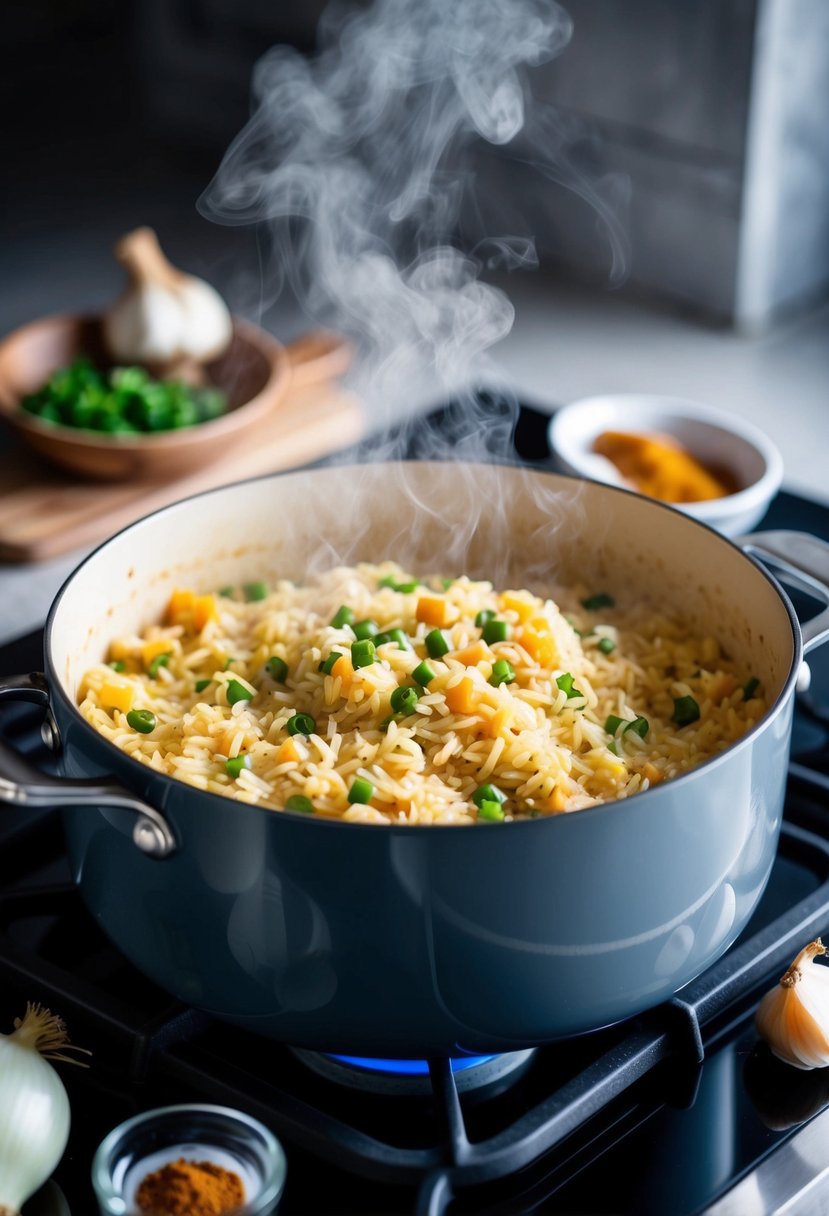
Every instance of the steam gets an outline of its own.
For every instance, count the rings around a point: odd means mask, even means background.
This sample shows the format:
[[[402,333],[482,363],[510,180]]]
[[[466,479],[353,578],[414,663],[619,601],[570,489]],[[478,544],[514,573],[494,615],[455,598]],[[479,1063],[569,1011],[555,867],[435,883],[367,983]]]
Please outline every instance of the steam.
[[[318,54],[310,61],[286,46],[273,48],[254,69],[252,117],[230,148],[199,205],[206,216],[226,224],[259,224],[268,238],[267,287],[275,298],[287,282],[310,319],[346,333],[358,348],[355,389],[379,425],[421,402],[441,400],[497,378],[485,355],[513,326],[513,307],[505,294],[480,278],[484,268],[530,266],[536,261],[532,240],[525,234],[480,239],[470,252],[457,246],[461,213],[474,207],[474,169],[470,155],[475,145],[514,146],[516,157],[545,177],[565,181],[594,203],[606,226],[617,267],[621,242],[614,214],[587,179],[567,167],[564,131],[550,111],[541,118],[528,89],[528,69],[555,58],[572,35],[570,18],[553,0],[377,0],[369,9],[333,3],[320,21]],[[479,404],[456,415],[451,454],[477,452],[501,445],[512,414]],[[421,456],[429,436],[420,433]]]

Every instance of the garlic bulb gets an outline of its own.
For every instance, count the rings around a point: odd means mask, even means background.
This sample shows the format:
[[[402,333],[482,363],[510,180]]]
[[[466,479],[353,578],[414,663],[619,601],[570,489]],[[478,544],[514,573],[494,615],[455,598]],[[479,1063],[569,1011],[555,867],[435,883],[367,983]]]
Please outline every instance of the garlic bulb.
[[[117,361],[154,366],[189,359],[204,361],[217,357],[228,347],[232,334],[232,320],[228,309],[218,292],[204,280],[177,270],[167,261],[151,228],[139,228],[122,238],[115,248],[115,254],[131,278],[121,298],[105,313],[103,320],[104,339],[111,355]]]
[[[776,987],[761,1000],[756,1016],[757,1031],[778,1057],[799,1069],[820,1068],[829,1065],[829,968],[811,965],[816,956],[828,953],[819,938],[802,949]]]
[[[66,1146],[70,1124],[69,1101],[62,1081],[47,1059],[68,1060],[62,1051],[69,1046],[63,1022],[41,1007],[29,1004],[23,1019],[15,1019],[15,1030],[9,1035],[0,1035],[0,1216],[17,1216],[24,1202],[40,1188],[58,1164]]]

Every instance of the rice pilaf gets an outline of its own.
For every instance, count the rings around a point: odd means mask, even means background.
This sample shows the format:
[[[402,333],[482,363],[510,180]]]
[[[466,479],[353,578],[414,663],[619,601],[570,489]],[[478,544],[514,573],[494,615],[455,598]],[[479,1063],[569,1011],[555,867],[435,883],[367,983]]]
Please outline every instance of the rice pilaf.
[[[112,642],[107,661],[88,670],[79,691],[80,710],[93,727],[140,762],[204,790],[276,810],[296,810],[331,818],[370,823],[455,824],[545,816],[627,797],[692,768],[736,742],[767,709],[761,684],[724,655],[715,636],[690,637],[681,622],[641,605],[616,603],[599,588],[575,587],[553,600],[463,577],[417,581],[392,562],[332,569],[307,586],[283,581],[212,593],[174,592],[164,622]]]

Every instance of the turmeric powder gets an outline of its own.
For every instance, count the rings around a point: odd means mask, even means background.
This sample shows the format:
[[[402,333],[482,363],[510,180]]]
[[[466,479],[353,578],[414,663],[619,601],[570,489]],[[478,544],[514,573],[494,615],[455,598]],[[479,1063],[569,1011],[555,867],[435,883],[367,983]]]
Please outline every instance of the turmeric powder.
[[[605,431],[594,440],[593,450],[611,461],[623,475],[643,494],[671,503],[685,503],[720,498],[731,492],[731,487],[676,442],[666,437],[634,434],[626,432]]]
[[[237,1174],[209,1161],[193,1162],[180,1158],[147,1175],[141,1183],[136,1194],[136,1203],[141,1212],[149,1216],[221,1216],[237,1211],[245,1202],[244,1185]]]

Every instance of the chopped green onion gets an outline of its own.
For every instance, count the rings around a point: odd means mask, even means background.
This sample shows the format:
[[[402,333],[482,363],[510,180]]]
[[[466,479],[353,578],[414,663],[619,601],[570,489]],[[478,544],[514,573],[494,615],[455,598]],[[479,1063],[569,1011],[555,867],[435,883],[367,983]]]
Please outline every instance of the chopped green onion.
[[[582,607],[589,611],[595,611],[602,608],[615,606],[615,601],[613,597],[606,593],[597,593],[581,601]]]
[[[615,735],[617,730],[626,720],[616,715],[609,715],[606,720],[604,725],[604,729],[608,734]]]
[[[414,592],[421,583],[417,579],[398,583],[394,585],[394,589],[399,593],[408,594]]]
[[[385,588],[396,589],[396,579],[392,576],[383,576],[378,583],[378,589]]]
[[[566,692],[568,700],[585,696],[581,691],[574,686],[574,678],[571,673],[567,672],[556,678],[556,683],[559,689]]]
[[[331,620],[330,625],[335,628],[341,628],[354,622],[354,613],[352,609],[346,605],[342,605]]]
[[[608,656],[616,648],[616,644],[609,636],[604,636],[599,639],[597,646],[598,650]]]
[[[336,651],[331,651],[325,660],[322,661],[319,665],[319,670],[326,674],[331,674],[333,668],[336,663],[342,656],[342,652]]]
[[[444,591],[448,589],[454,585],[455,579],[448,577],[444,577],[439,580],[441,586]]]
[[[515,681],[516,677],[515,671],[511,663],[504,659],[499,659],[493,664],[492,671],[489,681],[492,686],[497,687],[502,684],[510,684]]]
[[[506,795],[497,787],[489,783],[477,788],[472,796],[472,800],[475,805],[480,808],[483,802],[495,802],[500,804],[506,801]]]
[[[385,733],[388,729],[388,727],[391,722],[396,720],[397,715],[393,714],[389,714],[387,717],[382,720],[378,728]]]
[[[751,677],[745,684],[743,687],[743,699],[746,701],[753,698],[758,688],[760,683],[759,679],[755,677]]]
[[[291,811],[309,814],[314,813],[314,807],[310,799],[303,795],[290,795],[286,801],[284,809]]]
[[[286,729],[290,735],[294,735],[298,734],[309,735],[313,733],[315,729],[315,721],[310,715],[302,713],[298,713],[289,718],[286,723]]]
[[[393,691],[390,698],[390,704],[392,709],[396,712],[408,715],[413,712],[419,698],[419,691],[412,686],[400,686]]]
[[[365,804],[369,803],[374,793],[374,786],[370,781],[360,778],[356,778],[352,784],[348,794],[348,801],[353,804]]]
[[[199,693],[203,692],[213,681],[209,678],[203,678],[195,682],[195,691]]]
[[[375,648],[393,641],[397,643],[398,647],[403,650],[410,649],[409,641],[407,636],[402,628],[397,627],[390,630],[378,633],[374,638]]]
[[[265,671],[273,680],[279,683],[284,683],[288,673],[288,666],[284,659],[278,656],[273,656],[265,663]]]
[[[140,733],[147,734],[153,731],[156,725],[156,720],[155,716],[151,711],[139,709],[130,711],[125,717],[129,726]]]
[[[450,646],[445,634],[440,629],[435,628],[426,635],[425,642],[429,656],[433,658],[440,658],[449,652]]]
[[[151,661],[147,669],[148,675],[152,678],[156,678],[159,668],[163,666],[168,666],[171,656],[171,652],[167,652],[155,656]]]
[[[490,609],[483,609],[476,614],[474,623],[477,627],[482,628],[487,624],[487,622],[494,618],[496,614],[494,610]]]
[[[241,754],[226,761],[225,766],[226,771],[232,778],[237,779],[242,771],[250,768],[250,757],[245,754]]]
[[[647,736],[649,729],[649,721],[644,717],[638,716],[625,727],[625,732],[631,731],[638,735],[643,739]]]
[[[360,639],[351,644],[351,660],[354,668],[356,669],[368,666],[372,664],[376,661],[376,648],[373,642],[369,639]]]
[[[673,719],[680,727],[688,725],[692,723],[700,718],[700,709],[696,700],[690,696],[684,696],[680,698],[674,698],[674,708]]]
[[[503,821],[505,817],[505,813],[500,802],[496,801],[485,800],[480,803],[478,810],[478,819],[488,821]]]
[[[258,581],[253,583],[244,584],[242,589],[246,601],[251,602],[264,600],[270,591],[264,582]]]
[[[116,672],[123,673],[126,669],[126,664],[124,660],[118,659],[109,662],[108,666]]]
[[[353,623],[352,628],[355,636],[358,640],[362,640],[375,637],[378,632],[378,626],[376,622],[369,619]]]
[[[427,663],[423,661],[412,671],[412,676],[415,681],[425,688],[435,677],[435,673]]]
[[[617,741],[615,738],[608,744],[608,750],[612,752],[614,755],[619,756],[619,753]]]
[[[488,619],[483,627],[482,634],[483,640],[488,644],[506,641],[509,634],[509,626],[507,622],[503,620],[495,618]]]
[[[232,598],[234,594],[235,588],[231,585],[225,585],[219,589],[218,593],[221,597],[228,598]]]
[[[234,657],[230,655],[226,660],[224,665],[223,670],[228,670],[232,664],[238,660]]]
[[[237,680],[233,679],[227,683],[226,693],[228,704],[233,705],[239,702],[246,701],[250,701],[253,695],[250,691]]]

